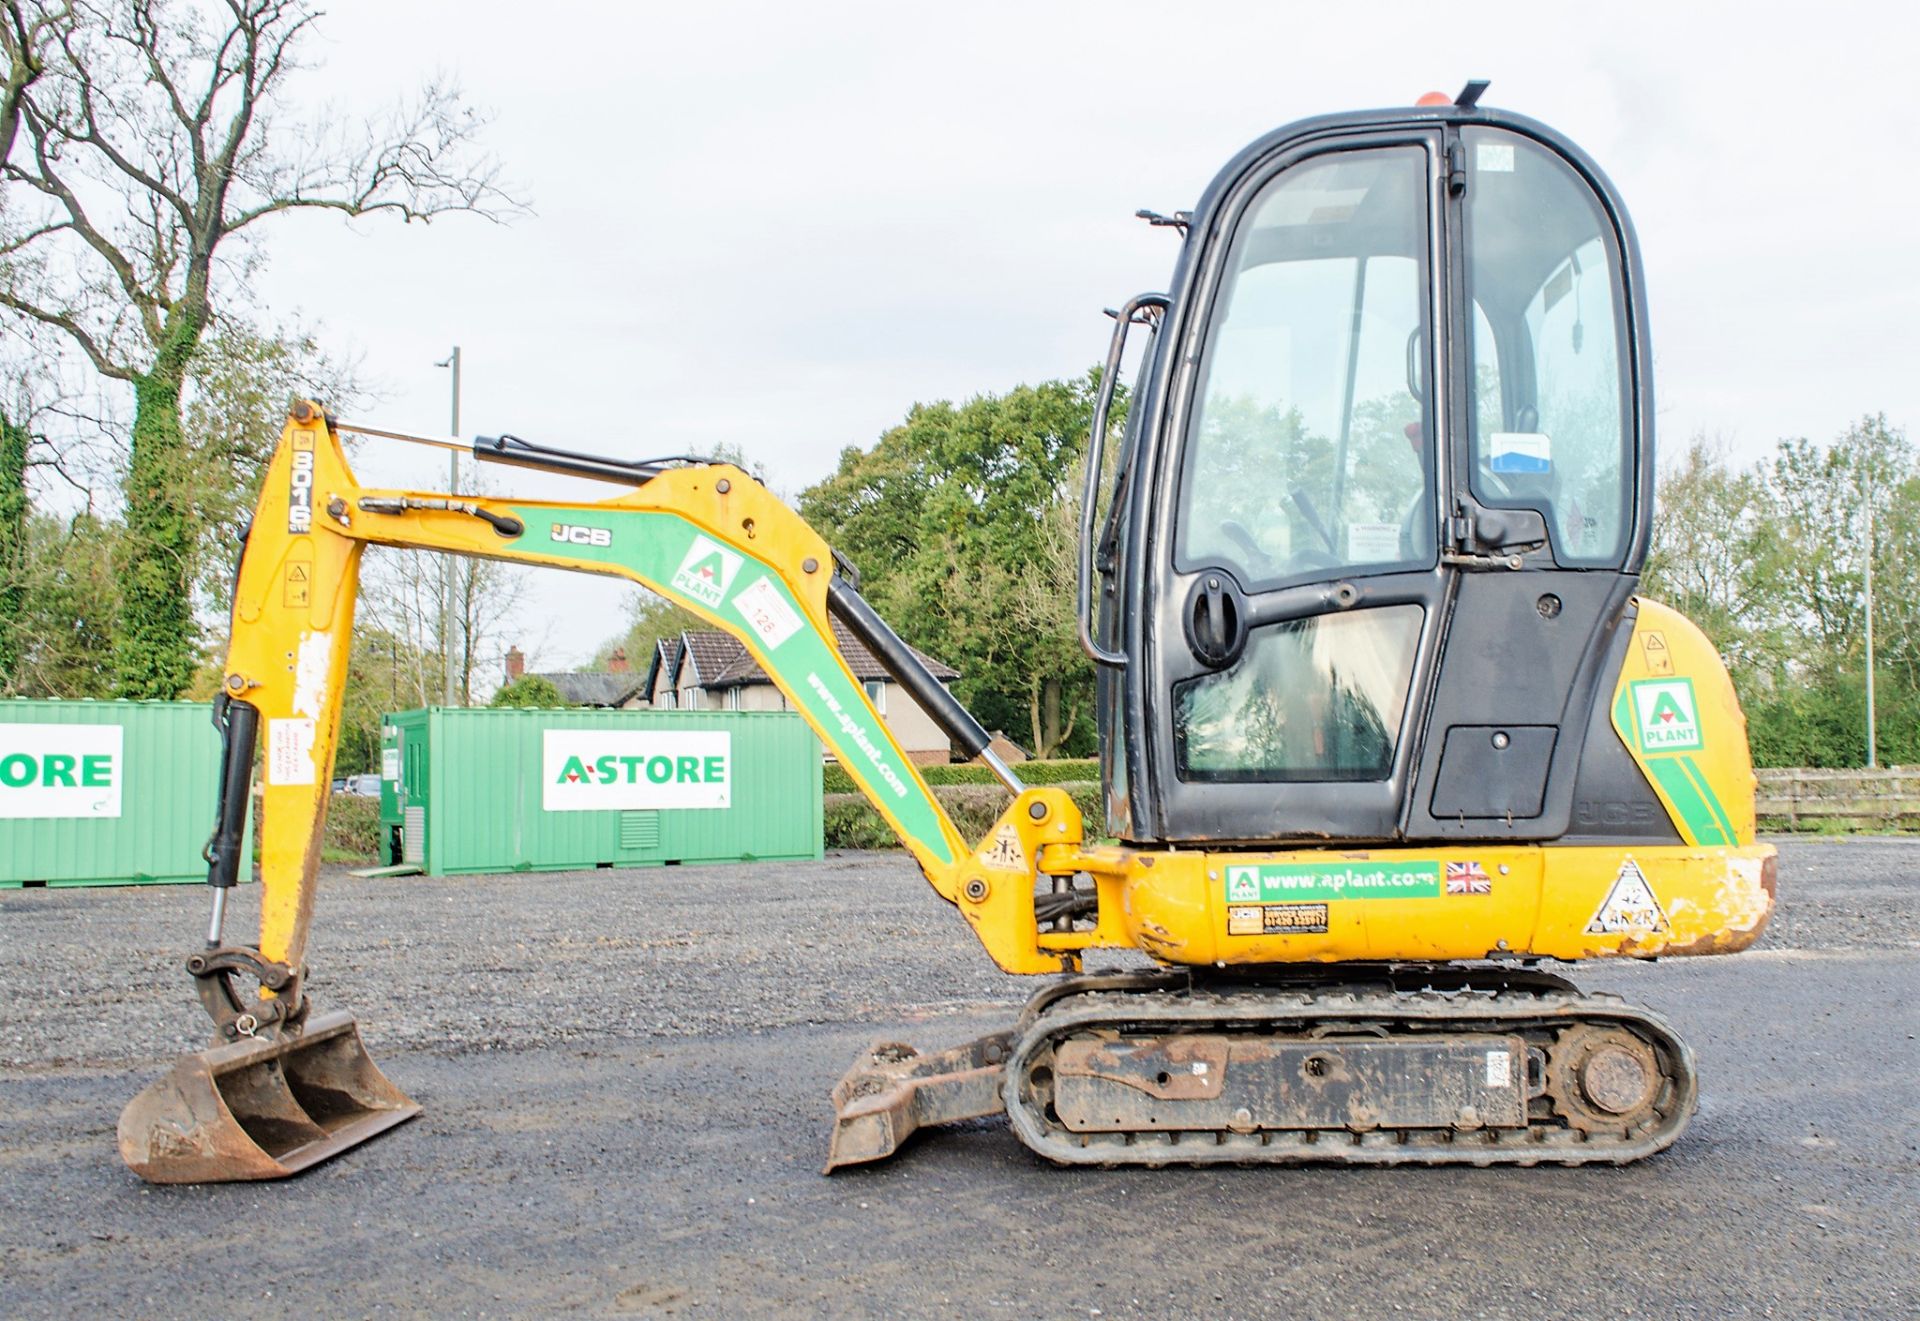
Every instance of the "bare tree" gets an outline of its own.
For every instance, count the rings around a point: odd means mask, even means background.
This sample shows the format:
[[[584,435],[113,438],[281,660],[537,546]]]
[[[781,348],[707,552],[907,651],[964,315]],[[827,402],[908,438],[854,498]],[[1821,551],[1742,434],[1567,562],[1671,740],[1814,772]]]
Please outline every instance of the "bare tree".
[[[451,666],[462,705],[472,705],[478,688],[481,701],[492,695],[487,685],[489,671],[504,657],[506,636],[527,596],[530,570],[501,562],[420,552],[378,550],[367,558],[361,592],[361,616],[367,628],[390,640],[391,685],[408,706],[428,705],[440,701],[448,659],[440,654],[438,630],[439,604],[449,579],[454,605]]]
[[[44,73],[47,47],[57,41],[58,31],[71,17],[72,5],[68,3],[53,5],[6,0],[0,7],[0,81],[0,162],[9,158],[17,135],[22,102],[27,89]]]
[[[196,530],[186,486],[193,448],[182,426],[182,400],[193,359],[221,310],[215,295],[245,263],[245,239],[263,219],[291,210],[332,210],[348,216],[388,213],[410,222],[456,211],[496,216],[519,208],[498,183],[498,165],[475,146],[484,123],[447,81],[431,81],[411,100],[373,122],[332,116],[302,123],[285,115],[289,85],[317,14],[297,0],[76,0],[68,9],[34,9],[55,36],[43,69],[17,100],[24,147],[5,166],[11,229],[0,250],[11,266],[0,283],[0,307],[63,333],[97,372],[132,391],[134,414],[124,491],[129,550],[115,651],[118,688],[130,696],[174,697],[188,685],[195,661],[191,595],[196,572]],[[10,6],[20,40],[34,29]]]
[[[21,636],[26,599],[28,515],[27,479],[32,443],[30,428],[16,400],[0,409],[0,691],[15,689],[23,647]],[[50,8],[7,0],[0,7],[0,164],[10,158],[17,134],[24,93],[44,72],[45,49],[55,40],[55,27],[66,18],[67,5]],[[0,261],[10,255],[0,248]]]

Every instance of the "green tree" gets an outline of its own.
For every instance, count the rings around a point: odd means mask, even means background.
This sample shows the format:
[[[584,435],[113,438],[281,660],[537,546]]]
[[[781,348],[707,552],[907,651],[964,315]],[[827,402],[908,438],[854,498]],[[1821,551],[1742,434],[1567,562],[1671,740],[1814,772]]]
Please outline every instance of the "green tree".
[[[596,651],[590,667],[595,670],[606,670],[615,650],[623,650],[630,664],[635,670],[644,672],[661,641],[677,638],[683,631],[709,629],[710,625],[693,613],[651,592],[640,591],[635,596],[629,609],[629,623],[624,632],[604,642]]]
[[[6,163],[12,267],[0,284],[0,306],[66,335],[99,375],[121,383],[132,395],[133,417],[123,489],[127,540],[114,659],[118,691],[130,696],[171,698],[187,687],[196,662],[192,600],[201,530],[193,504],[199,457],[183,423],[183,402],[196,357],[216,322],[217,291],[245,269],[245,239],[260,221],[291,210],[324,209],[351,216],[386,212],[407,220],[513,206],[495,183],[496,167],[472,148],[481,123],[449,85],[434,83],[382,122],[300,125],[286,111],[287,91],[317,15],[294,0],[232,0],[219,11],[163,0],[101,0],[60,10],[44,73],[21,94],[19,119],[27,147]]]
[[[26,607],[28,487],[27,476],[31,438],[26,419],[32,409],[10,406],[0,410],[0,692],[15,686],[21,660]],[[47,48],[55,42],[57,25],[66,18],[67,7],[7,0],[0,8],[0,166],[12,156],[25,92],[44,73]],[[9,262],[13,253],[0,248],[0,262]]]
[[[26,484],[30,438],[27,428],[0,413],[0,689],[11,687],[19,670],[23,649],[27,593],[27,523],[30,506]]]
[[[0,694],[50,698],[104,698],[112,695],[111,630],[120,590],[116,568],[121,528],[86,512],[64,522],[41,513],[27,514],[16,576],[9,580],[21,603],[12,633],[15,662],[0,677]]]
[[[494,696],[490,705],[497,708],[544,709],[564,708],[567,704],[558,688],[549,680],[539,675],[527,674],[503,686]]]
[[[988,727],[1022,731],[1039,755],[1091,746],[1092,667],[1074,642],[1073,595],[1063,571],[1062,535],[1077,513],[1078,489],[1097,378],[1093,373],[1076,381],[1051,381],[965,402],[918,404],[870,450],[847,448],[834,474],[800,495],[799,510],[862,572],[864,593],[907,641],[962,671],[955,690]],[[1124,398],[1111,421],[1117,432],[1124,419]]]
[[[1680,461],[1660,477],[1652,540],[1643,580],[1644,593],[1680,611],[1705,631],[1740,680],[1771,672],[1793,654],[1794,630],[1783,611],[1776,588],[1784,549],[1764,469],[1730,469],[1723,451],[1703,436],[1694,436]]]
[[[1896,762],[1920,756],[1920,460],[1904,433],[1876,414],[1861,417],[1831,444],[1784,438],[1767,461],[1738,472],[1700,439],[1662,479],[1645,590],[1696,620],[1723,653],[1749,718],[1749,737],[1758,765],[1859,766],[1866,756],[1866,568],[1872,564],[1877,741],[1882,759]]]

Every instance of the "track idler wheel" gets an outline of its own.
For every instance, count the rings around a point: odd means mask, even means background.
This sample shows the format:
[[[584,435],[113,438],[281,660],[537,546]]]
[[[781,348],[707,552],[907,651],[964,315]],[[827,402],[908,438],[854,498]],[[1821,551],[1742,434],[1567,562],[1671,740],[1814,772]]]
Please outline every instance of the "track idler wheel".
[[[1547,1090],[1569,1126],[1585,1133],[1630,1130],[1649,1118],[1662,1089],[1662,1070],[1652,1045],[1626,1028],[1583,1025],[1567,1030],[1548,1052]]]

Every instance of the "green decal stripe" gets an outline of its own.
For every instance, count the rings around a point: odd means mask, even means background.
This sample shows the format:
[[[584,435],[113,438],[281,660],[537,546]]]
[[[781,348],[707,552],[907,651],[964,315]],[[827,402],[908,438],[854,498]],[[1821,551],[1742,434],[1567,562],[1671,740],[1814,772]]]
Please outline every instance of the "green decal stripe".
[[[642,510],[530,508],[514,510],[528,525],[523,551],[575,562],[600,562],[623,570],[653,591],[709,619],[743,640],[819,733],[847,771],[892,818],[908,841],[949,865],[959,858],[936,803],[883,725],[874,729],[864,694],[849,677],[835,648],[808,625],[769,648],[729,604],[764,580],[804,624],[807,616],[785,583],[761,560],[728,545],[744,562],[720,595],[719,604],[690,596],[672,582],[698,536],[714,537],[679,515]],[[606,547],[547,540],[555,518],[580,527],[605,528],[611,535]]]
[[[1645,765],[1676,810],[1680,813],[1685,830],[1694,837],[1692,842],[1700,844],[1732,843],[1730,835],[1724,835],[1710,808],[1688,775],[1679,758],[1658,758],[1646,761]]]
[[[1631,701],[1630,686],[1620,694],[1614,709],[1615,727],[1631,750],[1639,754],[1643,766],[1681,816],[1684,828],[1698,844],[1734,844],[1735,833],[1726,812],[1691,756],[1649,753],[1640,744],[1637,713]]]
[[[1678,759],[1712,814],[1723,834],[1725,844],[1735,842],[1735,831],[1728,815],[1708,782],[1706,775],[1691,756],[1683,756]]]

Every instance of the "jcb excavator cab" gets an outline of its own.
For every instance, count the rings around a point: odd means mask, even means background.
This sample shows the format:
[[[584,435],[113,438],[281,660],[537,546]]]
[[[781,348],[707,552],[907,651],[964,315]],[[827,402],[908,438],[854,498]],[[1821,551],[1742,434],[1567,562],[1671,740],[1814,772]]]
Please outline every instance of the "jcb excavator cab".
[[[1580,150],[1542,124],[1469,104],[1307,119],[1254,143],[1219,174],[1190,218],[1169,294],[1133,299],[1116,328],[1109,385],[1130,323],[1151,333],[1104,516],[1084,552],[1099,596],[1090,650],[1098,661],[1108,832],[1135,843],[1478,839],[1677,842],[1678,836],[1608,720],[1648,540],[1653,466],[1649,349],[1634,231],[1612,186]]]

